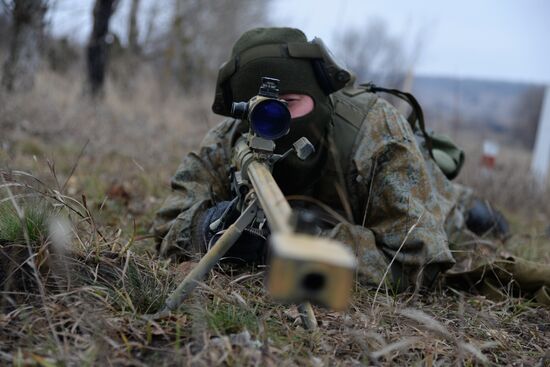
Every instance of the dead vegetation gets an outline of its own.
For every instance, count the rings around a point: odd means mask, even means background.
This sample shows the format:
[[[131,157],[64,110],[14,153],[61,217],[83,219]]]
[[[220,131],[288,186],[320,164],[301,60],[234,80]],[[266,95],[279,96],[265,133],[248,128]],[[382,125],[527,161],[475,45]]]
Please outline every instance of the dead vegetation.
[[[156,320],[146,316],[159,310],[166,296],[193,264],[173,264],[157,259],[149,232],[153,214],[169,191],[168,180],[185,152],[197,147],[205,131],[217,120],[209,112],[210,96],[188,96],[174,90],[164,90],[145,68],[133,82],[131,94],[126,88],[108,83],[105,101],[92,104],[82,96],[78,77],[40,72],[33,92],[16,96],[0,94],[1,168],[0,195],[0,364],[52,366],[57,365],[322,365],[512,365],[547,366],[550,360],[550,310],[523,299],[510,298],[499,303],[444,287],[427,294],[395,294],[356,287],[348,312],[336,313],[316,308],[321,327],[317,332],[304,331],[296,308],[274,304],[264,292],[261,269],[218,268],[176,314]],[[518,239],[502,244],[504,250],[550,263],[544,231],[549,215],[543,199],[526,184],[524,171],[503,162],[496,175],[483,180],[475,171],[475,165],[468,166],[462,179],[511,214]],[[66,222],[65,237],[53,236],[50,224]]]

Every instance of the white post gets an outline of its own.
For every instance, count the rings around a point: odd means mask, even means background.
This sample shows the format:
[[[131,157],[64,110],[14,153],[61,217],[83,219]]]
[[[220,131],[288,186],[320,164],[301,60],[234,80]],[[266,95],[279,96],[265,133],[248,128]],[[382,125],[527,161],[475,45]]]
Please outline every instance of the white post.
[[[533,154],[531,169],[535,177],[540,184],[545,185],[550,167],[550,86],[547,86],[545,92],[537,133]]]

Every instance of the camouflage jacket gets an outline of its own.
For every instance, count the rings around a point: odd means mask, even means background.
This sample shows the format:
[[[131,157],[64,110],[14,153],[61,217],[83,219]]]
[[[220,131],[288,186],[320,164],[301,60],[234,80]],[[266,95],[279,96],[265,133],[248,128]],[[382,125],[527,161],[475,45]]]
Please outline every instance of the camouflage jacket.
[[[348,215],[332,228],[325,231],[325,235],[338,239],[352,247],[360,260],[359,277],[364,284],[377,284],[385,279],[401,286],[412,284],[430,283],[438,273],[451,267],[455,263],[448,246],[447,227],[456,213],[458,194],[453,185],[430,158],[420,139],[412,130],[408,122],[389,103],[373,94],[358,90],[350,89],[334,93],[331,97],[333,108],[331,127],[328,132],[329,156],[315,189],[306,194]],[[157,213],[154,230],[158,239],[160,256],[193,257],[201,250],[193,236],[199,214],[219,201],[230,199],[230,165],[233,143],[241,128],[239,120],[227,119],[206,134],[198,153],[188,154],[171,180],[173,193]],[[389,263],[391,271],[386,274]],[[287,172],[295,175],[299,172]]]

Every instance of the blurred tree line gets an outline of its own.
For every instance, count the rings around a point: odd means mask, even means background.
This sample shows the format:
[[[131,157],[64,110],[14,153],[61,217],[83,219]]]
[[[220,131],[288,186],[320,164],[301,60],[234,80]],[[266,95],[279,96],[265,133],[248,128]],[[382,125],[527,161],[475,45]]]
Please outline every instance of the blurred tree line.
[[[72,0],[0,0],[0,55],[3,60],[1,82],[3,89],[12,92],[32,90],[35,75],[41,64],[60,74],[76,68],[85,75],[83,89],[85,94],[99,98],[104,97],[104,86],[107,76],[131,92],[137,75],[147,66],[153,71],[164,92],[174,87],[186,93],[212,92],[218,68],[227,58],[233,43],[246,30],[255,26],[270,25],[269,10],[272,0],[175,0],[157,1],[135,0],[92,0],[91,29],[84,48],[65,38],[56,38],[52,36],[47,17],[56,7],[75,8],[79,2]],[[333,51],[355,73],[359,82],[373,81],[384,87],[410,89],[415,63],[422,51],[423,32],[418,32],[412,48],[406,49],[402,35],[391,34],[386,23],[379,19],[367,19],[362,26],[339,30],[335,37]],[[513,133],[516,139],[527,148],[531,148],[534,140],[544,92],[541,87],[532,87],[517,103],[515,117],[517,121]],[[113,18],[118,16],[118,22],[122,16],[127,17],[122,22],[126,28],[113,31]]]
[[[362,82],[373,81],[377,84],[385,87],[407,89],[406,80],[408,74],[412,72],[419,55],[422,51],[422,40],[424,35],[420,30],[416,35],[412,49],[405,49],[402,37],[391,33],[383,19],[373,18],[366,21],[361,27],[351,28],[336,35],[336,46],[335,53],[343,60],[347,67],[355,72],[358,81]]]
[[[85,49],[86,92],[94,96],[101,96],[106,76],[111,63],[119,63],[125,65],[112,70],[119,73],[126,69],[125,77],[131,78],[140,63],[153,65],[160,78],[169,83],[176,82],[185,91],[200,89],[213,79],[220,65],[228,55],[231,46],[241,33],[252,27],[267,24],[269,0],[223,0],[213,1],[191,0],[176,0],[148,2],[148,9],[139,9],[144,5],[140,0],[94,0],[91,31]],[[8,55],[3,65],[2,86],[9,91],[26,91],[32,89],[35,75],[45,54],[53,69],[59,69],[66,52],[72,61],[78,47],[67,40],[59,40],[49,37],[45,29],[45,15],[53,6],[68,5],[70,0],[0,0],[0,30],[9,35],[9,45],[1,45],[9,48]],[[130,1],[126,34],[127,42],[121,42],[121,36],[112,32],[112,19],[124,1]],[[146,17],[145,23],[138,20],[139,13]],[[142,30],[139,25],[145,25]]]
[[[212,80],[219,66],[227,57],[231,46],[241,33],[252,27],[269,24],[268,19],[270,0],[220,0],[214,1],[192,0],[143,1],[139,0],[94,0],[91,30],[85,50],[87,89],[93,95],[101,94],[110,59],[115,63],[122,59],[122,67],[113,67],[114,73],[125,74],[120,79],[131,77],[140,61],[153,64],[164,82],[175,82],[185,90],[200,88],[205,85],[205,78]],[[336,36],[335,53],[356,73],[359,81],[373,80],[388,87],[401,87],[408,71],[412,69],[420,47],[415,47],[412,52],[406,53],[400,38],[391,34],[383,20],[371,19],[362,27],[340,31]],[[2,0],[1,13],[5,19],[4,26],[11,20],[14,32],[11,38],[12,49],[24,49],[28,52],[11,52],[4,69],[15,70],[27,64],[24,74],[7,71],[4,86],[11,90],[15,88],[18,79],[29,79],[21,87],[29,90],[41,54],[46,53],[53,69],[65,69],[67,65],[62,65],[66,54],[72,53],[68,40],[48,39],[44,31],[44,15],[53,6],[70,6],[69,0]],[[121,41],[124,35],[113,33],[111,24],[113,16],[118,12],[125,1],[129,8],[126,21],[126,42]],[[74,60],[74,51],[67,59]]]
[[[34,82],[34,75],[39,66],[40,60],[40,50],[43,39],[44,17],[49,3],[45,0],[15,0],[12,2],[2,1],[3,13],[8,13],[11,26],[9,49],[8,57],[4,65],[2,79],[2,85],[7,89],[11,91],[16,90],[27,90],[31,88]]]

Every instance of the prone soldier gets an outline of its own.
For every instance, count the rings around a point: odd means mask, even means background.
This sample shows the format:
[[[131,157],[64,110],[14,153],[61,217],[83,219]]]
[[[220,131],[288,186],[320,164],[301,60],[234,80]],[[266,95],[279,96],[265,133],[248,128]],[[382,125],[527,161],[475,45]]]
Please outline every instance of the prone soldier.
[[[245,121],[231,117],[231,102],[248,100],[257,93],[261,77],[269,76],[280,80],[280,97],[287,102],[292,118],[289,133],[275,140],[275,153],[284,154],[298,138],[305,137],[316,147],[313,156],[303,161],[291,154],[272,168],[274,178],[295,209],[313,211],[318,219],[316,229],[321,235],[340,240],[354,250],[359,262],[360,280],[367,284],[380,284],[387,268],[391,264],[387,280],[402,290],[411,285],[430,285],[439,273],[455,264],[447,243],[446,225],[456,212],[458,194],[452,184],[430,156],[425,144],[407,121],[387,102],[363,87],[354,87],[352,74],[334,60],[319,38],[310,42],[300,30],[289,28],[257,28],[243,34],[234,46],[229,60],[220,68],[212,111],[229,117],[208,133],[201,145],[200,151],[187,156],[172,179],[173,195],[158,212],[155,225],[161,255],[184,259],[205,253],[212,236],[210,224],[221,216],[231,199],[230,162],[236,138],[248,129]],[[260,233],[245,233],[227,255],[248,261],[262,261],[265,254],[265,236]]]

